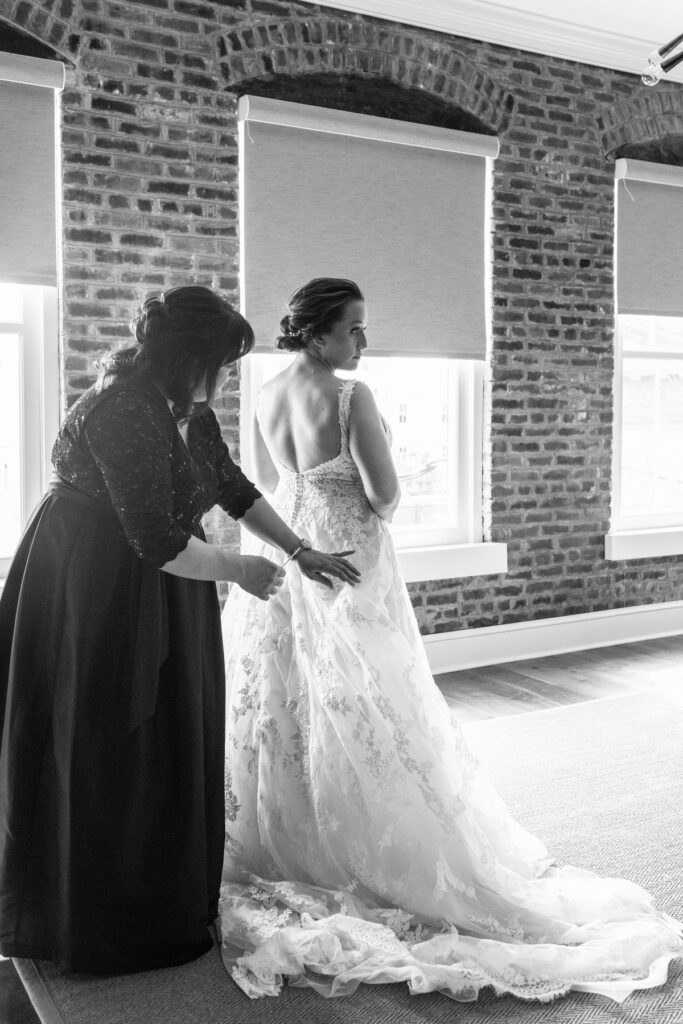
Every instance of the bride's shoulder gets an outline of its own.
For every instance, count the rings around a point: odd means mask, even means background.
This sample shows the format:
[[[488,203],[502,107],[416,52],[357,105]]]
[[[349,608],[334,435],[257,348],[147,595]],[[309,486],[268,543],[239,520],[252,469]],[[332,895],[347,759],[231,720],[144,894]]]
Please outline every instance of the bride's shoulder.
[[[282,397],[288,391],[288,379],[287,368],[263,383],[258,393],[257,400],[257,407],[263,408],[265,406],[280,402]]]
[[[284,386],[291,375],[290,367],[286,367],[265,381],[260,388],[260,394],[267,394],[276,392]]]
[[[362,412],[376,408],[375,398],[372,389],[363,381],[355,379],[347,383],[353,386],[348,389],[351,393],[350,398],[351,410],[355,412]]]
[[[358,436],[364,436],[373,439],[380,424],[385,435],[387,431],[387,426],[379,410],[373,390],[365,383],[357,380],[351,391],[348,407],[348,421],[350,429]]]

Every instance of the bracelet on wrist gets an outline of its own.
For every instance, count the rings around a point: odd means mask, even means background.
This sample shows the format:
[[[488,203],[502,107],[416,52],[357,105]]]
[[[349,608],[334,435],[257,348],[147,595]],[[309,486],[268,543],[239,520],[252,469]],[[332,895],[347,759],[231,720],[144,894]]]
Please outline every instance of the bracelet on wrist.
[[[290,552],[283,565],[285,565],[289,562],[296,559],[299,554],[304,550],[311,550],[311,544],[304,538],[301,537],[294,549]]]

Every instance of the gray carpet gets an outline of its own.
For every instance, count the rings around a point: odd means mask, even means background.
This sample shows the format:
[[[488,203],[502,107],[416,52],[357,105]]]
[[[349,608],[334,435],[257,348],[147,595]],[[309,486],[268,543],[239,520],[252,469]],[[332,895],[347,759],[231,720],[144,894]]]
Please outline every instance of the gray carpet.
[[[507,717],[468,727],[467,735],[521,823],[545,838],[557,859],[603,873],[631,878],[653,891],[661,908],[683,919],[683,872],[681,852],[681,809],[683,805],[683,686],[680,693],[661,691]],[[251,1001],[228,979],[216,948],[197,962],[176,969],[108,979],[61,975],[46,962],[15,961],[44,1024],[269,1024],[444,1024],[448,1022],[494,1024],[683,1024],[683,961],[672,962],[666,987],[634,994],[621,1006],[597,996],[574,994],[551,1004],[526,1004],[486,992],[476,1004],[459,1004],[438,995],[411,997],[403,986],[362,987],[350,998],[325,1001],[308,990],[287,989],[280,998]]]

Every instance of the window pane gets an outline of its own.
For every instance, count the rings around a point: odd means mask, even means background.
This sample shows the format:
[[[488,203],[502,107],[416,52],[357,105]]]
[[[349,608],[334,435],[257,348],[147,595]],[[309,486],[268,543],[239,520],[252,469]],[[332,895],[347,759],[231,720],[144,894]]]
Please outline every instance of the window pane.
[[[457,371],[456,361],[438,359],[382,358],[364,357],[358,375],[373,391],[378,407],[390,426],[392,434],[392,452],[401,483],[402,499],[393,519],[392,528],[411,527],[447,528],[457,526],[455,429],[454,424],[457,411],[451,396],[456,393],[452,377]]]
[[[636,316],[624,315],[620,317],[622,334],[622,340],[624,353],[648,352],[677,353],[683,354],[683,319],[677,317],[655,316]]]
[[[0,283],[0,323],[7,323],[20,324],[23,319],[22,290],[20,286],[12,284]]]
[[[401,530],[454,528],[458,526],[456,429],[457,409],[455,398],[458,367],[458,360],[373,357],[364,356],[357,376],[372,389],[380,411],[389,424],[392,435],[392,453],[401,482],[402,500],[391,525],[400,534]],[[275,355],[253,355],[249,358],[257,363],[257,376],[264,382],[291,362],[291,356]],[[342,378],[356,375],[339,373]]]
[[[683,467],[679,456],[683,446],[683,362],[669,359],[630,359],[625,356],[623,367],[622,460],[622,516],[645,515],[680,515],[683,522]]]
[[[20,351],[21,337],[19,333],[1,332],[0,337],[0,558],[11,557],[19,540],[21,529],[21,397]],[[0,321],[4,312],[0,306]]]

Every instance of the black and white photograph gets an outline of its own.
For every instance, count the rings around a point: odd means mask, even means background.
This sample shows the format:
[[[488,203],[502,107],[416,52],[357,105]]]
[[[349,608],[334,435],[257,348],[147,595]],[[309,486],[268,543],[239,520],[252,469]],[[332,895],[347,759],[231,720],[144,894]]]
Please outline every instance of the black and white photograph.
[[[683,1024],[683,109],[683,8],[673,0],[552,3],[538,0],[167,0],[0,0],[0,1024]]]

